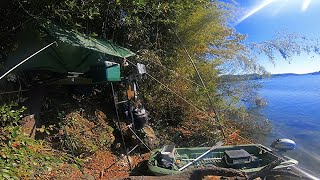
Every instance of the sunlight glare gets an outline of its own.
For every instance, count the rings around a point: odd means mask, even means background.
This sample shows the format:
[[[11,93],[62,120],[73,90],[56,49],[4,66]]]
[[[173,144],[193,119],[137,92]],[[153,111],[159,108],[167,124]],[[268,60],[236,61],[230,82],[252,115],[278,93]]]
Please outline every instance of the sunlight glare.
[[[311,0],[304,0],[301,8],[302,11],[306,11],[308,8],[311,2]]]
[[[264,1],[260,4],[254,8],[248,13],[241,18],[237,21],[236,25],[240,23],[251,16],[258,12],[262,9],[266,7],[275,1],[277,0],[266,0]],[[309,0],[304,0],[307,1]]]

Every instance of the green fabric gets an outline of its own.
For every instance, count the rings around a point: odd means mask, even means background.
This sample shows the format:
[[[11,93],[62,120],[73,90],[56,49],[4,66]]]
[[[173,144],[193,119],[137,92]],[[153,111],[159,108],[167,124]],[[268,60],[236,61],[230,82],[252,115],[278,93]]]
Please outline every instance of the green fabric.
[[[81,72],[83,73],[88,72],[91,66],[103,61],[112,61],[113,57],[124,58],[135,55],[134,53],[125,48],[119,46],[108,41],[93,39],[95,38],[86,37],[74,31],[69,31],[49,23],[43,24],[45,33],[41,33],[33,27],[26,27],[24,31],[18,36],[18,48],[9,57],[6,65],[7,69],[17,64],[37,51],[50,43],[56,41],[58,46],[53,45],[33,57],[17,69],[18,71],[31,70],[47,70],[60,73],[75,72]]]
[[[77,32],[73,31],[69,31],[51,23],[48,23],[48,22],[43,24],[43,26],[49,33],[52,36],[56,39],[62,42],[66,43],[75,47],[80,47],[93,50],[99,52],[118,57],[124,58],[129,57],[135,55],[134,53],[127,49],[114,44],[110,41],[106,40],[99,40],[89,37],[84,36]]]

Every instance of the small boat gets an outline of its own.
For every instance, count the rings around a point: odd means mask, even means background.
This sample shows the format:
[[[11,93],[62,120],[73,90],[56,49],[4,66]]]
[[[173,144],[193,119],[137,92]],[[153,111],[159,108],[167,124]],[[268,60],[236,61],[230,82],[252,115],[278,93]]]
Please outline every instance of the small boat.
[[[173,146],[165,146],[161,149],[157,149],[153,151],[148,162],[148,167],[150,171],[156,175],[162,175],[177,174],[182,172],[189,168],[206,168],[215,166],[225,168],[231,168],[239,170],[248,174],[256,173],[269,164],[278,159],[280,156],[276,155],[272,150],[260,144],[246,144],[248,145],[226,146],[220,146],[215,148],[209,147],[176,148]],[[277,166],[272,169],[285,169],[291,166],[297,165],[298,161],[286,156],[281,156],[282,162]]]

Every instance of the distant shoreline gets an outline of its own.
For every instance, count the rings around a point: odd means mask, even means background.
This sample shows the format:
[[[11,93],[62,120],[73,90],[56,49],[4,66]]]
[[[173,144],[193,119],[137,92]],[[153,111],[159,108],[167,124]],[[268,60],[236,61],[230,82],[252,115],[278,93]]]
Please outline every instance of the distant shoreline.
[[[289,73],[279,74],[272,74],[271,77],[278,77],[291,76],[295,76],[310,75],[320,75],[320,71],[316,72],[302,74]]]
[[[288,73],[278,74],[265,74],[263,75],[254,73],[254,74],[235,75],[223,75],[221,76],[224,81],[237,81],[254,80],[270,78],[286,77],[291,76],[295,76],[312,75],[320,75],[320,71],[317,72],[315,72],[303,74]]]

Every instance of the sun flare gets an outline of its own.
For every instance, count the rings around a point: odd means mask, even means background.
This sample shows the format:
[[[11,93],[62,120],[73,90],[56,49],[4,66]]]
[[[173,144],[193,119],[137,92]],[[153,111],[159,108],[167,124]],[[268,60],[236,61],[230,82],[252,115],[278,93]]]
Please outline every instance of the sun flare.
[[[241,23],[243,21],[253,15],[269,5],[275,1],[277,0],[266,0],[264,1],[260,4],[255,7],[246,14],[241,18],[237,21],[237,24]]]
[[[279,11],[283,8],[286,4],[294,2],[294,0],[289,0],[291,1],[285,0],[287,1],[279,0],[265,0],[263,1],[254,7],[250,10],[244,15],[239,19],[235,25],[237,25],[245,20],[263,9],[272,4],[279,5],[278,10]],[[295,2],[299,1],[302,2],[301,9],[301,11],[305,11],[309,8],[312,1],[313,0],[295,0]],[[274,14],[277,14],[278,12],[277,13]]]
[[[311,0],[304,0],[301,8],[302,11],[306,11],[308,8],[311,2]]]

